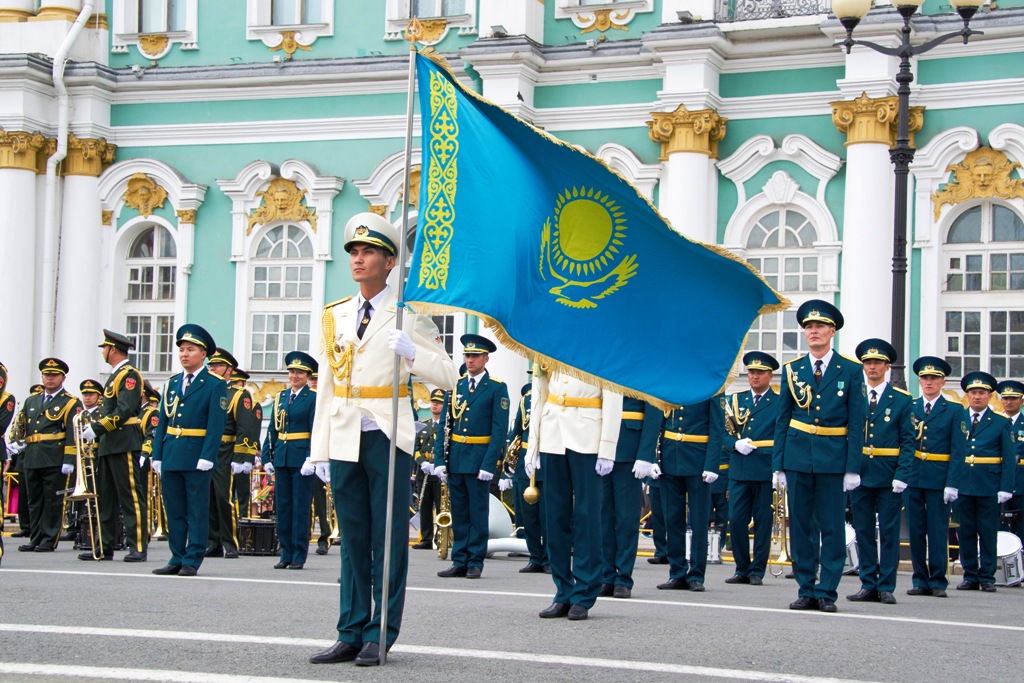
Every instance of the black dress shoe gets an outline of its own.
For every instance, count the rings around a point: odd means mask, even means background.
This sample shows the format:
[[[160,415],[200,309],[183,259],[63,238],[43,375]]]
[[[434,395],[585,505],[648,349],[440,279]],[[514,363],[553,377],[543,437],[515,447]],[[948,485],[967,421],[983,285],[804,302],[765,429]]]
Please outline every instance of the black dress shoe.
[[[912,596],[929,596],[933,594],[932,590],[928,588],[915,586],[907,590],[905,594]]]
[[[327,544],[319,544],[315,552],[318,556],[319,555],[323,556],[328,554],[328,548]]]
[[[207,548],[204,554],[204,557],[209,558],[220,557],[224,557],[224,548],[221,546],[212,546]]]
[[[437,576],[444,578],[459,577],[465,577],[467,574],[467,568],[458,566],[453,564],[447,569],[437,572]]]
[[[965,580],[956,586],[956,590],[979,590],[980,587],[978,582]]]
[[[238,551],[234,549],[225,549],[224,555],[225,559],[238,559],[239,555]]]
[[[26,530],[21,530],[10,534],[10,538],[25,538],[30,536],[30,532]]]
[[[789,604],[789,609],[794,610],[813,610],[818,608],[818,601],[812,597],[801,596],[801,597]]]
[[[49,546],[38,545],[34,547],[34,552],[40,553],[51,552],[55,552],[55,547]]]
[[[77,531],[70,531],[62,535],[59,538],[60,541],[73,541],[77,539],[78,535]]]
[[[18,546],[18,551],[23,552],[34,552],[38,546],[35,544],[28,543],[30,544],[25,544]]]
[[[370,642],[364,644],[362,648],[356,656],[354,661],[356,666],[377,666],[380,664],[379,647],[379,642]]]
[[[879,602],[883,604],[897,604],[897,600],[895,598],[893,593],[889,591],[879,591]]]
[[[549,564],[545,564],[543,567],[543,572],[546,574],[550,575],[552,572],[551,568]]]
[[[947,598],[948,596],[946,590],[941,588],[931,589],[931,595],[938,598]]]
[[[668,564],[667,558],[665,557],[654,556],[654,557],[647,558],[647,562],[655,565]]]
[[[622,585],[615,585],[612,594],[614,598],[627,599],[631,597],[631,590],[629,587]]]
[[[690,581],[687,585],[687,589],[692,592],[705,592],[705,587],[703,583],[696,581]]]
[[[309,658],[309,662],[314,664],[327,663],[335,663],[346,662],[354,660],[359,653],[360,649],[342,641],[337,641],[333,646],[313,655]]]
[[[275,569],[285,569],[289,567],[290,563],[285,561],[281,561],[272,566]]]
[[[854,594],[845,596],[847,600],[857,602],[879,602],[879,593],[876,591],[862,588],[861,590]]]
[[[612,584],[603,583],[599,590],[598,597],[611,597],[613,594],[615,586]]]
[[[683,579],[670,579],[667,581],[657,585],[657,588],[663,590],[684,590],[688,589],[687,582]]]
[[[763,581],[762,577],[754,575],[756,576],[749,576],[748,581],[749,585],[755,586],[759,586],[763,585]]]
[[[292,570],[302,570],[304,567],[304,563],[294,562],[288,564],[287,569]]]
[[[734,575],[724,580],[726,584],[749,584],[750,582],[749,578],[746,576],[738,574],[734,574]]]
[[[140,552],[133,551],[125,555],[123,559],[124,562],[134,563],[139,562],[146,562],[148,558],[145,552],[140,553]]]
[[[78,560],[89,561],[96,561],[97,558],[95,558],[92,552],[83,552],[78,555]],[[108,555],[103,555],[98,559],[101,561],[113,561],[113,555],[112,553]]]
[[[787,572],[786,572],[784,576],[784,578],[789,579],[795,579],[795,572],[791,570]]]
[[[482,569],[478,567],[468,567],[465,571],[465,578],[470,579],[477,579],[481,578],[482,573]]]
[[[992,593],[997,592],[996,586],[992,583],[985,582],[980,584],[980,590],[983,592],[987,592]]]
[[[178,575],[182,577],[191,577],[196,576],[198,572],[197,568],[190,565],[181,565]]]
[[[164,566],[153,570],[152,569],[152,573],[156,575],[177,575],[182,569],[182,565],[176,565],[168,564]]]
[[[826,598],[818,598],[818,610],[822,612],[831,613],[835,613],[838,611],[836,606],[834,602],[830,599]]]
[[[414,549],[431,549],[433,548],[431,540],[426,540],[413,544],[411,547]]]
[[[566,617],[569,613],[571,608],[568,604],[556,602],[553,602],[551,605],[540,612],[539,616],[546,619],[553,618],[559,618]]]
[[[569,609],[567,617],[570,620],[587,620],[589,610],[581,605],[573,604]]]
[[[544,570],[542,566],[533,563],[529,563],[517,571],[520,573],[542,573]]]

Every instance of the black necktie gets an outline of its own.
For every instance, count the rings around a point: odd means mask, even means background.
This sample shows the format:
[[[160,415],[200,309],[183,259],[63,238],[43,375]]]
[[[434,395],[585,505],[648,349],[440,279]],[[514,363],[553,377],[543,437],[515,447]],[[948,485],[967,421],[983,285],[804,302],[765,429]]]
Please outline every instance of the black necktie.
[[[362,308],[362,315],[357,328],[357,337],[361,339],[370,321],[371,315],[371,304],[369,300],[366,300]]]
[[[297,394],[295,392],[291,392],[289,398],[288,402],[288,406],[291,406],[295,399]]]
[[[815,381],[816,385],[819,385],[823,375],[822,368],[823,360],[816,360],[814,364],[815,365],[814,376]]]
[[[474,392],[476,384],[475,379],[476,378],[470,378],[469,381],[469,392]]]
[[[926,416],[930,414],[931,407],[931,403],[927,402],[925,405],[925,410],[924,412]]]
[[[974,432],[976,427],[978,426],[980,414],[974,412],[972,420],[972,425],[970,430],[972,435]]]
[[[873,388],[870,392],[869,411],[872,415],[877,405],[877,393]]]
[[[755,393],[753,401],[753,406],[756,407],[758,403],[761,396]]]
[[[53,395],[45,394],[44,396],[43,405],[46,406],[53,397],[51,396]]]
[[[187,375],[185,382],[184,388],[182,392],[183,394],[187,391],[191,384],[193,379],[193,373],[192,375],[191,373]]]

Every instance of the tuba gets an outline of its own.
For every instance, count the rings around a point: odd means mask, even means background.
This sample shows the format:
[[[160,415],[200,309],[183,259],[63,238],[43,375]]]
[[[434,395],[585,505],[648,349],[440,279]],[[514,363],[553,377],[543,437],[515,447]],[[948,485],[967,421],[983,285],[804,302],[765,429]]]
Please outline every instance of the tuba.
[[[516,435],[507,447],[505,456],[502,462],[502,469],[508,477],[513,477],[518,464],[522,443],[522,435]]]
[[[89,527],[92,555],[95,560],[100,561],[104,554],[99,505],[96,490],[96,454],[98,449],[95,441],[87,441],[82,434],[92,418],[91,412],[79,410],[72,421],[76,452],[76,479],[74,488],[57,493],[65,495],[65,502],[84,500]]]
[[[773,491],[773,499],[772,503],[773,521],[771,531],[771,547],[779,547],[777,558],[769,560],[771,574],[776,577],[781,576],[784,571],[783,567],[791,563],[788,554],[787,508],[785,503],[786,497],[786,488],[781,486]]]
[[[27,418],[23,410],[17,410],[15,416],[10,425],[8,433],[8,442],[12,443],[24,441],[27,435],[27,426],[28,428]]]

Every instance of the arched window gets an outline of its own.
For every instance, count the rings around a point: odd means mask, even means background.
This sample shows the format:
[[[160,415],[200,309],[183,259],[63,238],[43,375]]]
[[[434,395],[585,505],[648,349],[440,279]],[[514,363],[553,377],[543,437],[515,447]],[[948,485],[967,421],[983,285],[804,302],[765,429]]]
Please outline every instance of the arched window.
[[[133,352],[133,362],[140,371],[160,373],[172,371],[174,344],[174,310],[177,270],[177,250],[175,241],[169,230],[159,225],[150,225],[145,227],[133,238],[126,255],[126,285],[124,296],[125,329],[127,335],[135,340],[136,346]]]
[[[1021,376],[1024,372],[1024,301],[1021,296],[1024,286],[1024,219],[1009,207],[989,201],[969,208],[954,219],[948,230],[943,250],[945,271],[942,296],[944,349],[946,358],[953,368],[952,375],[958,377],[975,370],[986,370],[1000,378]]]
[[[250,295],[251,326],[250,333],[250,369],[257,371],[275,371],[284,369],[284,354],[296,349],[308,351],[310,347],[310,335],[313,279],[313,247],[307,231],[295,224],[279,224],[269,229],[257,245],[255,256],[251,262],[252,273]]]

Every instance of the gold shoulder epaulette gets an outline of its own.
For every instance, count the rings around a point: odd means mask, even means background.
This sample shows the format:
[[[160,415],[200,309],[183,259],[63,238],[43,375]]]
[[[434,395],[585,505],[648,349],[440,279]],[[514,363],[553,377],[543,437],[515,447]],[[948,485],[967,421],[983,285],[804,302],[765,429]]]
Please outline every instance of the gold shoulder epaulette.
[[[843,358],[852,362],[854,362],[858,364],[862,364],[863,363],[859,360],[855,358],[850,357],[840,353],[839,355]]]
[[[910,392],[904,389],[897,387],[893,386],[892,388],[896,391],[905,395],[910,396],[911,396]]]
[[[802,356],[793,359],[784,363],[783,366],[791,364],[796,362],[802,359],[804,357]]]
[[[492,375],[489,376],[489,377],[491,381],[501,384],[504,384],[504,381]]]
[[[338,300],[325,305],[323,308],[328,309],[340,304],[344,303],[352,299],[352,295]]]

